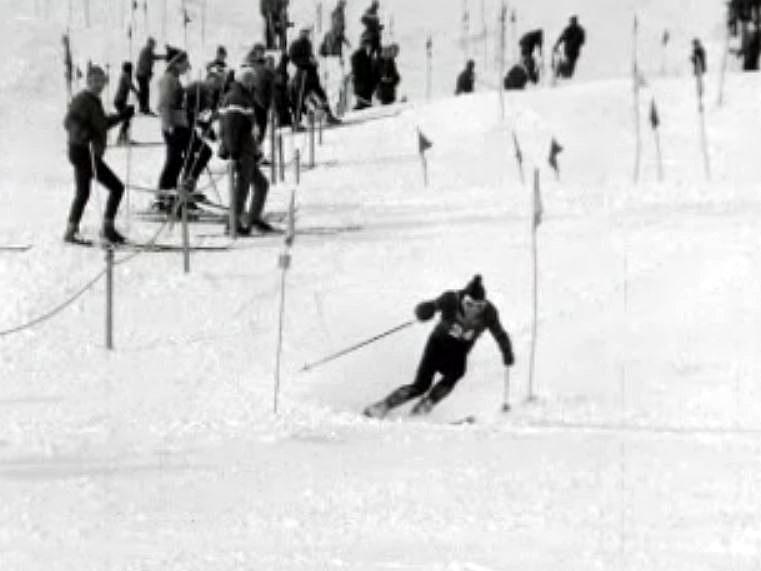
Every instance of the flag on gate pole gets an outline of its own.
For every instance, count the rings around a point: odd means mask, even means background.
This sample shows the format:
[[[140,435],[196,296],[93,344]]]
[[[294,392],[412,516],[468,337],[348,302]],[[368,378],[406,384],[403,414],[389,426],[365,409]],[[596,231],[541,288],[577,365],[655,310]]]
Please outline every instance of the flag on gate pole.
[[[424,186],[427,187],[428,185],[428,170],[426,157],[424,152],[433,146],[432,142],[425,136],[419,128],[417,131],[418,135],[418,149],[421,160],[423,171],[423,176]]]
[[[557,178],[559,178],[559,166],[557,161],[557,157],[560,152],[562,152],[563,148],[553,137],[551,141],[550,150],[548,160],[549,164],[555,172]]]

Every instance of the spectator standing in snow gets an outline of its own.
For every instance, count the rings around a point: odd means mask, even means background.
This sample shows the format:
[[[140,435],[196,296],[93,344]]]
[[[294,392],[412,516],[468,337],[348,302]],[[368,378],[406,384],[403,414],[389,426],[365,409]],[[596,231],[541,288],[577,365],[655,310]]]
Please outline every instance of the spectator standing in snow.
[[[246,57],[245,66],[251,69],[254,73],[254,85],[253,89],[255,114],[257,133],[257,143],[261,145],[266,134],[270,110],[272,105],[275,74],[274,68],[268,61],[263,44],[255,44],[252,49]]]
[[[396,99],[396,89],[401,80],[396,64],[396,59],[399,49],[397,44],[393,44],[382,48],[380,57],[377,61],[377,71],[376,75],[378,83],[376,93],[378,99],[382,105],[387,105],[395,103]]]
[[[563,55],[556,67],[556,75],[560,77],[570,78],[574,75],[576,65],[581,49],[585,42],[586,38],[585,30],[579,25],[577,16],[574,15],[569,18],[569,25],[565,28],[556,42],[553,49],[553,53],[558,53],[560,46],[563,45]]]
[[[541,61],[542,57],[543,41],[543,30],[538,29],[525,33],[519,41],[521,60],[528,75],[529,80],[534,83],[537,83],[539,79],[539,66],[536,61]]]
[[[132,92],[139,96],[139,91],[135,86],[132,80],[132,75],[133,67],[131,62],[125,61],[122,65],[122,71],[120,75],[113,103],[116,110],[121,114],[127,111],[129,94]],[[130,144],[130,119],[127,119],[122,122],[117,140],[117,144]]]
[[[331,13],[331,26],[329,30],[325,35],[320,51],[322,57],[335,56],[343,59],[343,46],[352,47],[346,37],[345,11],[346,5],[346,0],[339,0]]]
[[[692,50],[690,58],[693,68],[694,75],[701,76],[706,73],[707,69],[706,58],[706,53],[702,44],[698,38],[694,38],[692,42]]]
[[[222,124],[222,158],[228,158],[233,161],[236,185],[235,202],[233,206],[235,219],[237,224],[236,233],[243,236],[249,235],[253,227],[262,232],[269,232],[274,229],[263,219],[263,212],[269,187],[269,183],[259,167],[262,154],[253,133],[255,128],[254,91],[256,81],[255,72],[250,68],[244,68],[238,80],[233,83],[223,102],[221,110]],[[245,204],[251,187],[253,188],[248,215],[244,214]]]
[[[392,409],[418,397],[422,397],[411,410],[413,415],[426,414],[439,402],[448,395],[457,383],[466,373],[468,354],[483,331],[488,328],[501,350],[504,366],[513,366],[514,360],[510,337],[501,325],[497,309],[487,300],[480,275],[475,275],[464,289],[446,291],[435,299],[420,303],[414,311],[420,321],[430,320],[439,311],[440,319],[429,336],[413,383],[399,387],[384,399],[366,408],[364,414],[369,417],[382,418]],[[438,372],[442,378],[433,386],[433,379]]]
[[[354,92],[356,102],[354,110],[361,110],[371,107],[373,94],[378,84],[377,70],[373,54],[372,41],[368,38],[362,38],[359,49],[354,52],[351,57],[351,67]]]
[[[126,240],[116,229],[114,223],[124,191],[124,185],[103,160],[106,147],[108,129],[123,121],[129,120],[134,115],[134,107],[128,106],[118,114],[106,116],[100,96],[107,83],[107,76],[100,66],[90,66],[86,79],[87,85],[85,89],[72,99],[63,124],[68,134],[68,152],[69,160],[74,168],[76,191],[70,208],[67,227],[64,236],[64,241],[79,244],[90,243],[79,234],[79,225],[90,194],[93,176],[109,191],[104,214],[102,233],[104,239],[113,243],[122,243]]]
[[[455,95],[468,94],[474,92],[475,76],[475,60],[469,59],[464,70],[458,75],[456,83]]]
[[[300,30],[299,37],[291,45],[289,51],[289,59],[297,69],[293,82],[292,98],[296,109],[296,117],[300,118],[306,101],[310,96],[315,98],[319,107],[325,112],[328,124],[340,123],[339,119],[334,116],[330,108],[327,96],[321,84],[317,70],[318,66],[310,36],[311,28],[305,27]]]
[[[360,42],[364,39],[369,40],[372,50],[373,57],[379,57],[381,49],[381,35],[384,27],[381,23],[379,12],[379,0],[373,0],[368,8],[363,14],[360,20],[364,27],[364,31],[362,32]]]
[[[260,11],[265,23],[265,44],[267,49],[272,50],[285,50],[287,43],[287,28],[291,25],[288,21],[288,0],[260,0]]]
[[[153,67],[156,60],[167,59],[167,56],[159,55],[155,54],[156,43],[154,38],[149,37],[139,54],[135,73],[139,89],[139,109],[141,113],[154,116],[156,115],[150,108],[150,82],[153,75]]]

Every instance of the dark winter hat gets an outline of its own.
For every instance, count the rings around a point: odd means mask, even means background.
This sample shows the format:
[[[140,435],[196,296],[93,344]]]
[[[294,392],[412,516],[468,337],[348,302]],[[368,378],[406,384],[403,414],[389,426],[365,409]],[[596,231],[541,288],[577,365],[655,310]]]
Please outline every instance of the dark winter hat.
[[[486,293],[482,283],[482,278],[480,274],[475,274],[463,291],[463,294],[467,295],[475,300],[484,300],[486,296]]]
[[[104,70],[101,66],[97,65],[89,65],[86,78],[89,80],[95,78],[101,78],[105,79],[107,76]]]
[[[126,73],[131,73],[133,70],[133,64],[128,61],[124,61],[122,65],[122,71]]]

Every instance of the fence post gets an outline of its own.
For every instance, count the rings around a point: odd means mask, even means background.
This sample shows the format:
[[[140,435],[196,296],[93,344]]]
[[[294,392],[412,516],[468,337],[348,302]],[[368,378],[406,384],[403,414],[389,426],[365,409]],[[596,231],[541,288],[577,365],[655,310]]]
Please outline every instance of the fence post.
[[[294,163],[295,175],[295,181],[298,186],[300,183],[301,170],[301,166],[300,149],[296,148],[295,151]]]
[[[114,248],[108,245],[105,249],[106,271],[106,348],[113,351],[113,277],[114,255]]]
[[[312,169],[315,167],[315,112],[310,109],[308,113],[309,144],[309,168]]]

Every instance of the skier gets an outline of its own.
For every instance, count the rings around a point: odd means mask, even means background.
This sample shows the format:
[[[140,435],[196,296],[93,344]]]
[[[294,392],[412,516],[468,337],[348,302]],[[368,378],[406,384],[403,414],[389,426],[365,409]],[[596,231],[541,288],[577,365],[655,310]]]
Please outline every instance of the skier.
[[[376,63],[377,70],[376,75],[378,83],[376,91],[376,95],[382,105],[386,105],[393,104],[396,100],[396,89],[401,80],[396,64],[396,58],[400,49],[396,43],[391,45],[382,47],[381,56]]]
[[[293,91],[292,98],[295,103],[297,124],[300,120],[304,105],[310,95],[315,97],[320,107],[324,110],[328,124],[337,124],[341,121],[334,116],[330,108],[327,96],[321,84],[317,70],[318,64],[314,54],[312,43],[310,38],[311,28],[305,27],[300,30],[299,37],[291,45],[289,49],[289,59],[298,70],[293,79]]]
[[[125,61],[122,65],[122,72],[120,76],[113,103],[115,108],[120,114],[126,111],[130,91],[139,96],[139,91],[135,86],[132,80],[132,75],[133,67],[131,62]],[[128,119],[122,122],[117,140],[117,145],[128,145],[132,143],[129,136],[130,128],[130,120]]]
[[[211,152],[202,140],[194,135],[188,119],[188,111],[186,104],[185,91],[180,81],[180,76],[188,72],[190,68],[187,53],[180,49],[170,60],[159,84],[160,95],[158,108],[161,120],[162,133],[166,146],[165,162],[159,180],[159,191],[166,191],[178,189],[178,180],[182,174],[182,187],[187,193],[194,190],[196,181],[211,157]],[[174,201],[171,193],[163,193],[156,205],[159,210],[170,210]]]
[[[379,0],[372,0],[371,4],[361,17],[361,22],[365,28],[361,35],[361,42],[363,38],[370,41],[373,57],[379,57],[381,49],[381,35],[384,27],[381,23],[379,13]]]
[[[354,110],[361,110],[371,107],[373,94],[378,84],[378,80],[376,64],[373,55],[373,49],[371,39],[366,38],[362,38],[360,47],[351,56],[351,73],[356,101]]]
[[[569,25],[565,28],[553,47],[553,53],[557,54],[562,43],[563,47],[563,56],[556,68],[556,75],[560,77],[570,78],[574,75],[576,63],[580,53],[581,49],[585,42],[585,30],[579,25],[577,16],[574,15],[569,18]]]
[[[445,291],[438,298],[418,304],[414,312],[419,320],[426,321],[434,317],[437,311],[441,313],[440,319],[429,336],[413,383],[398,388],[381,401],[366,408],[363,413],[368,417],[382,418],[393,408],[422,395],[412,410],[413,415],[427,414],[440,401],[446,397],[466,372],[468,354],[483,331],[488,328],[500,348],[505,366],[513,366],[514,360],[510,337],[501,325],[497,310],[486,298],[481,276],[476,274],[464,289]],[[431,388],[436,373],[440,373],[442,378]]]
[[[136,72],[136,77],[138,84],[140,93],[138,98],[139,102],[139,111],[144,114],[152,116],[156,115],[150,108],[150,82],[153,75],[153,66],[155,61],[165,59],[169,59],[168,56],[155,54],[154,52],[156,45],[154,37],[148,37],[146,44],[141,50],[138,57]]]
[[[456,85],[455,95],[468,94],[474,92],[475,74],[475,60],[469,59],[464,70],[458,75]]]
[[[533,83],[537,83],[539,79],[539,67],[536,60],[541,60],[542,56],[543,42],[544,38],[542,29],[535,29],[523,35],[520,40],[519,44],[521,55],[521,60],[528,75],[529,80]],[[538,52],[537,56],[534,52]]]
[[[274,64],[269,62],[263,44],[257,43],[247,55],[244,66],[250,68],[254,73],[255,78],[254,91],[254,106],[257,134],[257,143],[261,145],[265,137],[269,119],[269,113],[272,105],[275,76]]]
[[[690,60],[693,66],[693,73],[697,76],[701,76],[706,73],[707,69],[706,58],[706,53],[702,44],[698,38],[694,38],[692,42],[692,52],[690,58]]]
[[[106,147],[108,129],[123,121],[129,120],[134,114],[134,107],[128,106],[118,114],[106,116],[100,96],[107,83],[107,76],[100,66],[94,65],[89,68],[86,79],[86,88],[72,99],[64,121],[64,126],[68,133],[68,153],[69,159],[74,168],[76,192],[70,208],[67,227],[64,236],[64,242],[79,244],[92,243],[79,234],[79,224],[90,193],[93,176],[110,192],[106,205],[101,235],[107,241],[117,244],[125,242],[125,238],[115,229],[114,222],[124,191],[124,185],[103,160]]]
[[[222,120],[222,145],[220,149],[221,158],[232,160],[235,173],[236,186],[235,201],[232,205],[237,226],[236,233],[242,236],[251,235],[252,226],[261,232],[271,232],[275,229],[265,221],[262,215],[270,184],[258,166],[262,154],[254,136],[255,117],[254,108],[254,91],[256,80],[255,72],[250,68],[243,68],[239,78],[232,85],[222,104],[221,112]],[[253,191],[248,216],[244,215],[245,203],[252,185]]]

